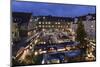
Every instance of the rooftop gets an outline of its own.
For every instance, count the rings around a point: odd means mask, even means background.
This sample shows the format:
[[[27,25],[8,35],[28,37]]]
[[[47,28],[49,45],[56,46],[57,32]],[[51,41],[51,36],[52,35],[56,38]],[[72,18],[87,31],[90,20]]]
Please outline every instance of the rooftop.
[[[13,12],[12,14],[13,22],[17,23],[15,22],[20,23],[29,22],[30,17],[31,19],[32,13],[19,12]]]

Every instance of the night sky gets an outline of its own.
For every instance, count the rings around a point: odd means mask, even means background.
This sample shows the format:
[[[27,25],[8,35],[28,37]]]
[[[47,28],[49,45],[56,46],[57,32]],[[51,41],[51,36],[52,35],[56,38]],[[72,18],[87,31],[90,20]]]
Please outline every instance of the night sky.
[[[79,16],[88,14],[89,13],[95,13],[96,11],[95,10],[95,6],[88,6],[76,5],[66,4],[68,5],[62,4],[53,4],[43,3],[29,2],[19,2],[13,1],[12,4],[12,11],[15,12],[29,12],[33,13],[33,16],[41,16],[39,15],[46,16],[50,15],[53,16],[57,16],[72,17]]]

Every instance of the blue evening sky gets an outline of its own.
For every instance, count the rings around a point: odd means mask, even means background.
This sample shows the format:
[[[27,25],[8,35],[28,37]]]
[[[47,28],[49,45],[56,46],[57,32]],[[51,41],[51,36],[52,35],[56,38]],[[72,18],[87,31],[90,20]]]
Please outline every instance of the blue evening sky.
[[[30,2],[19,2],[13,1],[12,4],[12,11],[15,12],[29,12],[33,13],[34,16],[41,16],[39,15],[45,16],[49,15],[56,16],[60,16],[69,17],[67,16],[73,17],[83,15],[90,13],[95,13],[96,12],[95,8],[96,10],[95,6],[85,6],[79,5],[65,4],[67,5],[63,4],[52,4],[44,3]]]

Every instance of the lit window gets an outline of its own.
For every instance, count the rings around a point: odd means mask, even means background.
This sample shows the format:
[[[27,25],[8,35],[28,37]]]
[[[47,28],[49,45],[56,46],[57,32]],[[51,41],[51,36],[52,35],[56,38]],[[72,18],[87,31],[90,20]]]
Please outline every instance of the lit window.
[[[44,25],[41,26],[44,27]]]
[[[92,18],[95,19],[95,17]]]
[[[16,21],[16,17],[14,20]]]
[[[57,23],[60,24],[60,22]]]
[[[50,25],[47,27],[52,27]]]
[[[60,27],[59,25],[58,27]]]
[[[42,18],[45,19],[45,17]]]
[[[51,26],[54,27],[54,25]]]
[[[35,21],[38,21],[39,18],[36,18]]]
[[[91,25],[91,29],[92,28],[95,26]]]
[[[47,22],[44,23],[47,24]]]
[[[44,24],[44,23],[45,22],[41,23]]]
[[[37,21],[37,19],[34,20]]]
[[[41,25],[38,26],[41,27]]]
[[[41,24],[41,22],[38,23]]]
[[[48,24],[51,24],[49,21]]]
[[[58,22],[54,23],[57,24],[57,23]]]
[[[37,28],[37,27],[38,26],[34,27]]]

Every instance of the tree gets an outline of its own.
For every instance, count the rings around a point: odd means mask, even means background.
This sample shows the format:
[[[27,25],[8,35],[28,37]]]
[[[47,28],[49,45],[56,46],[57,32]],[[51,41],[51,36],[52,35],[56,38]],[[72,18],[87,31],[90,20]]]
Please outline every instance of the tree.
[[[86,40],[85,39],[87,35],[85,31],[84,24],[83,24],[81,19],[78,23],[78,27],[76,31],[77,37],[76,35],[76,40],[80,42],[81,46],[82,45],[86,44]]]

